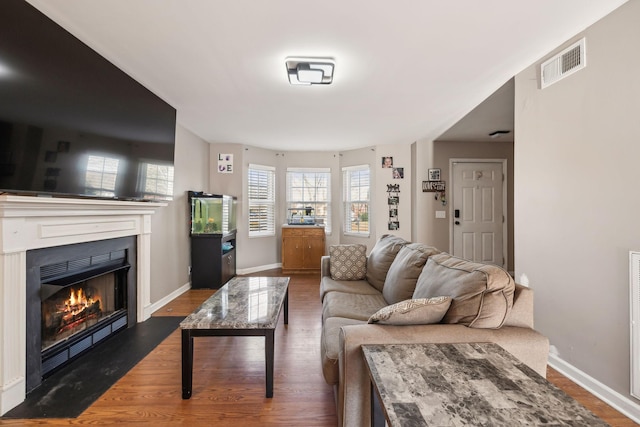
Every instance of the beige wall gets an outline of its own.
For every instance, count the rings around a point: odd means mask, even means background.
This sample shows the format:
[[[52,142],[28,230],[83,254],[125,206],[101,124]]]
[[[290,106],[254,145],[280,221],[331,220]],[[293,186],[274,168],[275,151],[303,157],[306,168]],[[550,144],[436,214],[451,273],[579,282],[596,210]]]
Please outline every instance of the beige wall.
[[[411,240],[412,199],[411,198],[412,177],[411,144],[395,144],[393,145],[382,145],[376,146],[376,161],[371,169],[375,195],[375,202],[373,206],[373,221],[377,235],[393,234],[407,240]],[[398,216],[400,227],[396,230],[389,230],[389,214],[387,185],[399,185],[400,191],[399,195]],[[403,168],[404,178],[395,180],[392,175],[392,169],[381,167],[382,157],[393,156],[393,168]]]
[[[539,62],[517,74],[515,82],[515,255],[516,279],[526,275],[535,291],[535,312],[536,328],[549,337],[561,359],[624,396],[629,396],[629,280],[628,251],[640,249],[640,227],[633,221],[640,210],[638,163],[640,157],[640,54],[640,1],[629,2],[570,41],[586,35],[587,67],[543,90],[539,89]]]
[[[161,208],[152,216],[151,225],[151,303],[156,302],[189,283],[188,268],[190,264],[189,229],[189,211],[186,192],[192,189],[201,189],[203,184],[207,182],[209,167],[209,145],[201,139],[178,124],[176,131],[176,140],[174,166],[175,170],[174,193],[174,199],[165,207]]]

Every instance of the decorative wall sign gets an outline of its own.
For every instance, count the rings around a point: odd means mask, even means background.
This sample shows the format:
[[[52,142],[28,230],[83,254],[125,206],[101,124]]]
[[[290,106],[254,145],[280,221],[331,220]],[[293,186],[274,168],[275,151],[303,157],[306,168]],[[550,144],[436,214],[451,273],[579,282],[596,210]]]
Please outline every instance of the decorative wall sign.
[[[218,173],[233,173],[233,154],[219,154],[218,157]]]
[[[431,169],[428,169],[428,180],[431,181],[440,181],[441,177],[441,169],[439,168],[435,168]]]
[[[422,191],[425,192],[430,192],[445,191],[445,181],[423,181],[422,184]]]
[[[431,192],[435,193],[434,200],[440,200],[443,206],[447,205],[446,204],[446,186],[445,181],[422,181],[422,192]]]

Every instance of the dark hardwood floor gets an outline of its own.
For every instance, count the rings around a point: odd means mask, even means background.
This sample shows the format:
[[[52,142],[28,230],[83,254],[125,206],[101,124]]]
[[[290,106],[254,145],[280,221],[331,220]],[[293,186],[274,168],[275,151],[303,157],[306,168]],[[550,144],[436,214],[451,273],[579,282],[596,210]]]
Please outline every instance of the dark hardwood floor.
[[[290,285],[289,324],[284,326],[282,316],[276,330],[275,347],[274,397],[268,400],[264,395],[264,339],[256,337],[216,337],[196,338],[195,344],[193,396],[188,400],[181,400],[181,373],[180,330],[173,333],[79,417],[74,419],[42,419],[18,420],[0,419],[0,426],[33,426],[40,425],[63,426],[75,425],[196,426],[337,426],[333,389],[326,384],[322,376],[319,351],[321,306],[318,293],[319,276],[314,275],[292,275]],[[612,426],[635,426],[635,423],[550,368],[548,378]],[[206,289],[193,289],[156,311],[155,316],[186,316],[215,291]],[[279,276],[280,269],[253,274],[257,276]]]

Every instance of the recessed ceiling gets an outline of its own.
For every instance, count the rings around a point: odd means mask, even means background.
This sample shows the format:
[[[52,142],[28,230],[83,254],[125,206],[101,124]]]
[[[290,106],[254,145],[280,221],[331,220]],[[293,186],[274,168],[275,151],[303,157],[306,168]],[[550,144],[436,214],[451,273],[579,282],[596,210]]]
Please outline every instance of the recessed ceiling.
[[[321,7],[292,0],[28,0],[32,4],[176,108],[179,123],[208,142],[237,143],[279,150],[342,150],[374,145],[404,143],[438,138],[516,74],[626,1],[544,0],[531,1],[495,0],[407,0],[393,1],[374,0],[324,1]],[[291,86],[283,62],[290,56],[335,58],[335,76],[331,85]]]

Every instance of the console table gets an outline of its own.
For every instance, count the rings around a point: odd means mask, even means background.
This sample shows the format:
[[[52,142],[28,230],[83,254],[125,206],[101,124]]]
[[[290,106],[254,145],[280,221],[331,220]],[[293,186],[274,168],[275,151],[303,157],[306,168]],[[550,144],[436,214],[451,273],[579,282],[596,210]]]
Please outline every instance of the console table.
[[[420,344],[364,345],[362,347],[372,384],[372,425],[384,425],[384,420],[374,419],[374,398],[379,397],[388,426],[474,425],[509,426],[548,425],[567,425],[604,426],[608,425],[568,395],[521,362],[497,344],[487,343],[471,343],[467,344]]]
[[[280,312],[284,306],[284,323],[288,325],[288,291],[289,277],[235,277],[228,282],[179,324],[182,330],[182,399],[189,399],[192,393],[193,369],[193,337],[214,336],[265,336],[266,397],[270,399],[273,395],[274,342],[274,332],[277,325]]]

